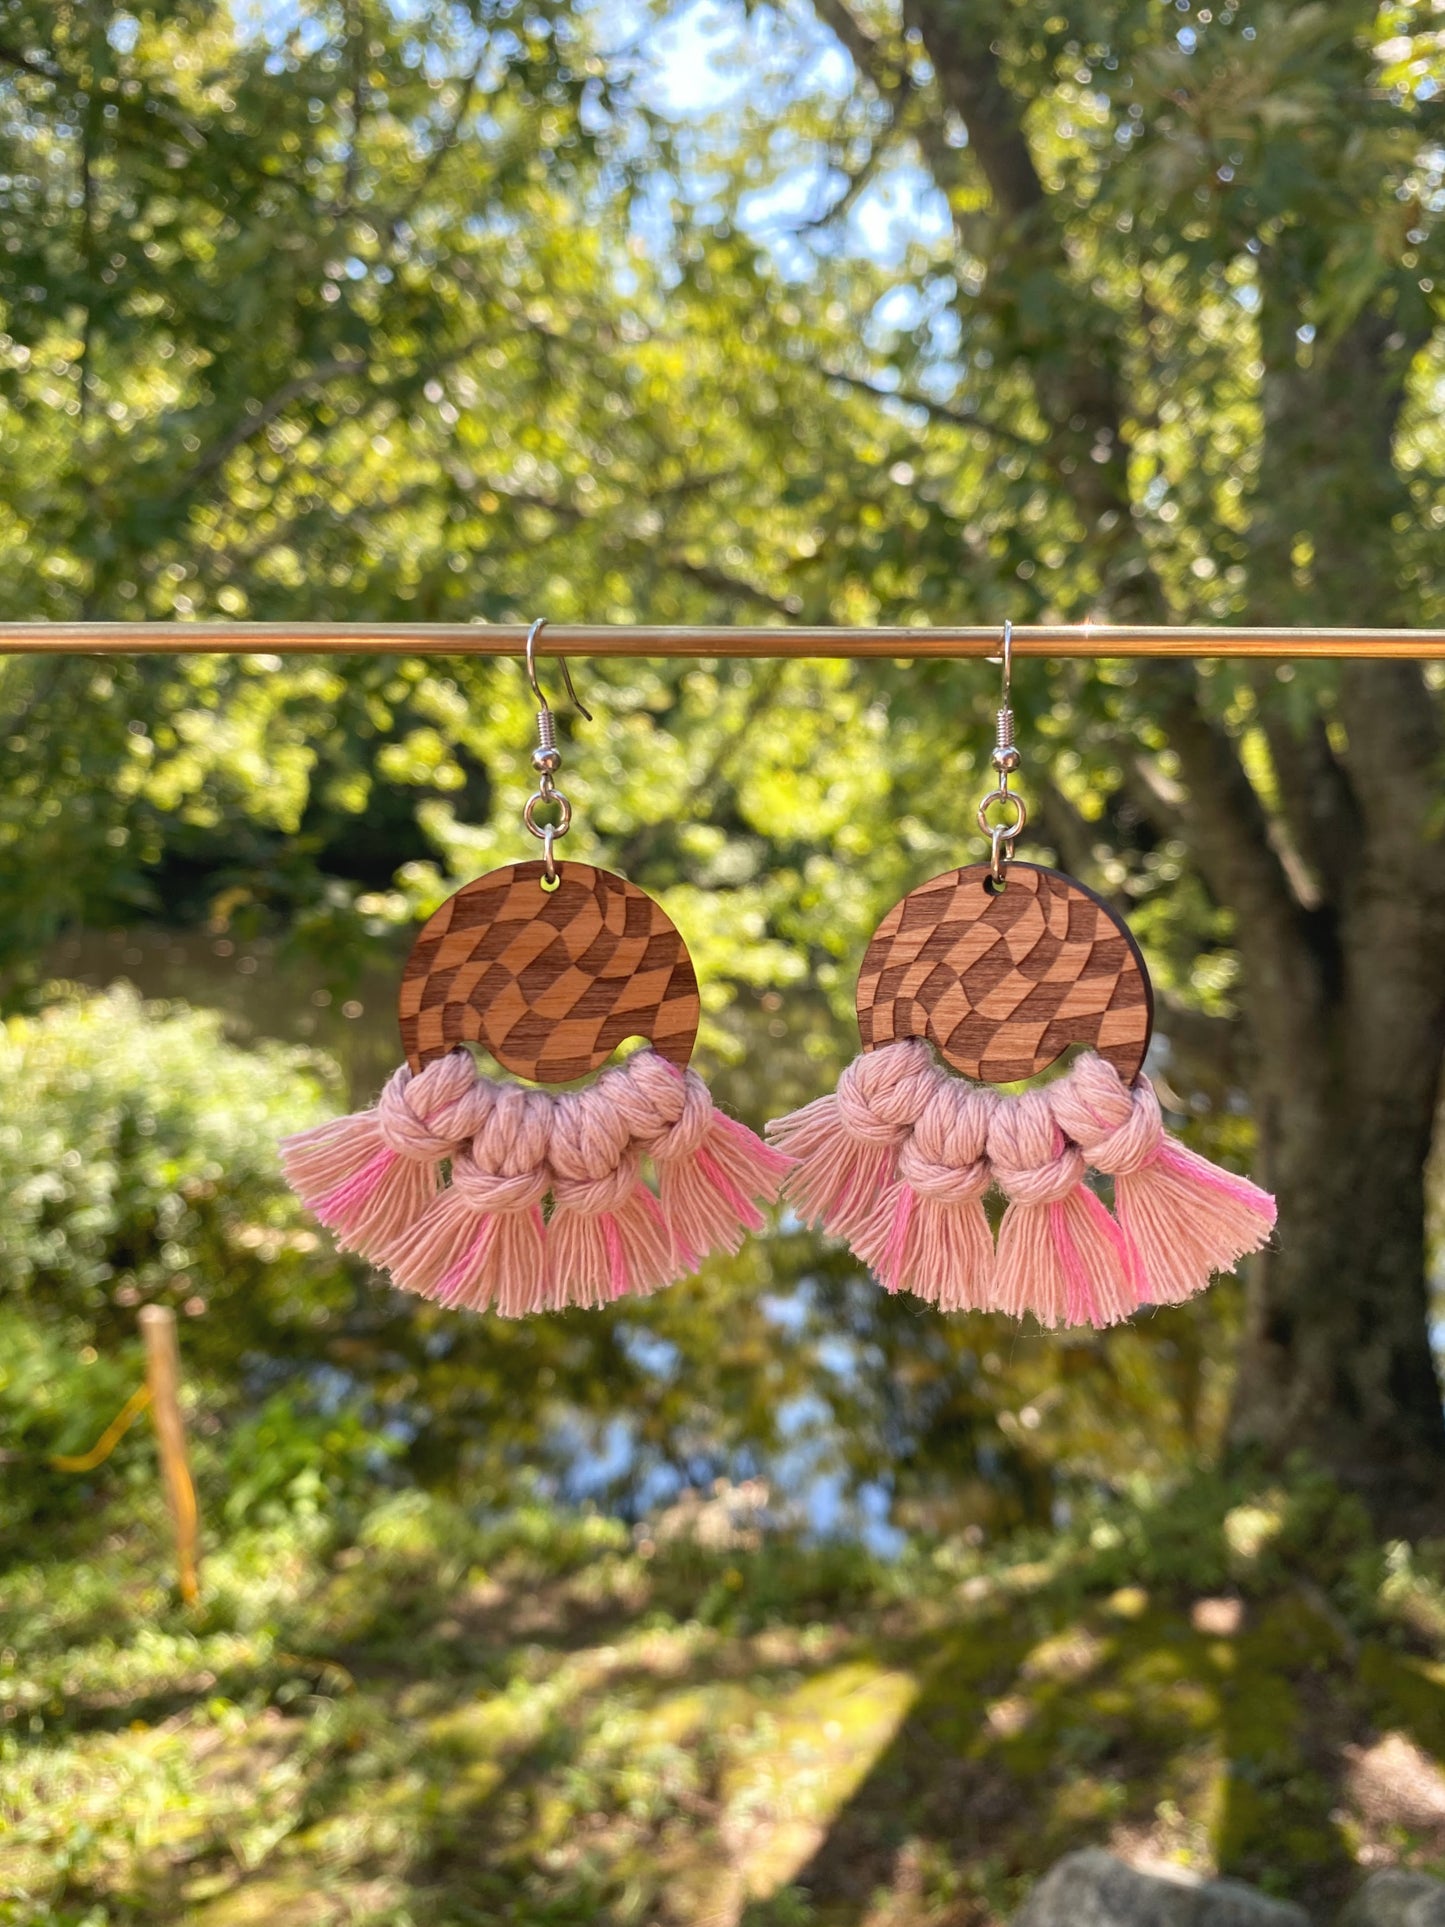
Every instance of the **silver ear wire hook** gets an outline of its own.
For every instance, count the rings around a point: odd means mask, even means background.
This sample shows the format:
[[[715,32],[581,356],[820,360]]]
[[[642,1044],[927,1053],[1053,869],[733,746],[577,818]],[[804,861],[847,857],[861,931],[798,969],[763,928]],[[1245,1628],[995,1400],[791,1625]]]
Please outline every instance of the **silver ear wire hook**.
[[[1025,827],[1029,816],[1024,799],[1010,787],[1010,777],[1020,768],[1021,756],[1015,745],[1014,717],[1011,705],[1012,623],[1004,620],[1001,658],[989,658],[1002,663],[1001,700],[996,719],[996,739],[991,761],[997,776],[997,786],[985,796],[977,811],[978,828],[990,839],[990,882],[995,891],[1005,888],[1008,863],[1012,858],[1014,843]],[[988,813],[994,805],[1013,810],[1012,822],[990,823]]]
[[[536,640],[548,619],[542,616],[532,623],[527,636],[525,650],[525,667],[529,684],[541,712],[550,716],[550,708],[539,681],[536,665]],[[558,657],[569,701],[588,722],[595,719],[577,695],[566,657]]]
[[[543,843],[544,872],[540,886],[549,893],[560,885],[554,853],[554,841],[567,833],[573,816],[570,801],[556,787],[554,779],[564,760],[556,742],[554,716],[538,679],[535,652],[536,640],[546,623],[546,617],[535,620],[528,631],[525,653],[525,673],[537,703],[538,743],[530,759],[539,779],[537,790],[523,807],[523,822],[528,831]],[[577,696],[565,657],[559,659],[569,700],[583,717],[592,722],[592,715]],[[537,822],[537,810],[545,805],[556,809],[558,821],[544,824]]]
[[[992,758],[994,768],[1001,775],[1004,791],[1008,790],[1008,776],[1017,770],[1021,759],[1014,745],[1014,717],[1011,704],[1012,649],[1012,623],[1007,619],[1004,624],[1002,652],[1002,669],[1000,705],[997,714],[996,744]]]

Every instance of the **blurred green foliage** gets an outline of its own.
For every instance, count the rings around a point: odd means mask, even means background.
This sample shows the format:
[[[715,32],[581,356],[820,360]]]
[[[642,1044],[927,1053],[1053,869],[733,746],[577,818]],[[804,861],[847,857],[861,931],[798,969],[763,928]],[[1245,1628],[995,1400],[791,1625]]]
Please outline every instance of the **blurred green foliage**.
[[[195,1009],[55,990],[57,940],[93,929],[203,932],[220,972],[277,953],[283,1027],[397,962],[410,927],[460,879],[518,852],[532,718],[512,664],[252,657],[0,660],[0,1447],[0,1918],[30,1924],[687,1920],[718,1904],[741,1924],[891,1922],[996,1921],[1056,1852],[1102,1838],[1333,1902],[1360,1861],[1442,1865],[1442,1582],[1435,1551],[1379,1546],[1354,1501],[1295,1464],[1276,1483],[1167,1476],[1218,1453],[1236,1349],[1285,1361],[1257,1400],[1398,1483],[1404,1446],[1439,1444],[1418,1217],[1439,1070],[1440,677],[1328,666],[1021,664],[1016,684],[1036,840],[1127,908],[1156,974],[1171,1101],[1205,1147],[1230,1160],[1281,1149],[1287,1236],[1248,1313],[1234,1285],[1111,1334],[1047,1337],[886,1298],[839,1252],[789,1226],[649,1303],[509,1327],[406,1304],[331,1252],[280,1189],[273,1137],[344,1101],[326,1061]],[[247,11],[14,0],[0,30],[0,615],[18,617],[819,622],[1064,619],[1441,622],[1440,38],[1411,6],[841,4],[724,11],[746,85],[673,102],[676,11],[428,1]],[[667,904],[704,978],[706,1066],[753,1122],[820,1090],[852,1050],[852,975],[877,916],[913,883],[970,855],[994,673],[958,664],[586,664],[594,726],[565,724],[575,853],[625,871]],[[207,1540],[202,1613],[177,1616],[145,1424],[94,1475],[62,1475],[136,1383],[135,1308],[177,1305]],[[884,1521],[907,1540],[884,1565],[858,1539]],[[779,1529],[817,1501],[822,1544]]]
[[[240,1422],[227,1438],[228,1478],[223,1511],[226,1527],[290,1516],[311,1517],[333,1513],[359,1494],[373,1492],[388,1458],[395,1455],[399,1443],[367,1428],[357,1410],[346,1407],[327,1412],[299,1407],[295,1394],[276,1393]]]
[[[761,104],[740,119],[659,115],[643,43],[617,48],[595,15],[494,7],[312,14],[250,28],[180,10],[124,17],[22,9],[12,24],[36,58],[6,75],[20,113],[3,128],[1,419],[14,477],[0,521],[0,600],[12,615],[480,618],[925,620],[949,612],[1086,614],[1135,564],[1081,540],[1076,512],[1031,454],[1041,430],[995,305],[978,306],[973,361],[988,394],[945,398],[937,254],[919,241],[897,260],[818,243],[805,282],[740,219],[754,185],[878,121],[880,169],[903,153],[872,107],[811,94],[760,53]],[[502,1490],[554,1446],[620,1501],[792,1452],[920,1518],[942,1505],[1004,1519],[1046,1515],[1056,1483],[1215,1444],[1238,1308],[1231,1291],[1110,1338],[1044,1342],[879,1299],[843,1256],[793,1232],[640,1310],[533,1330],[471,1329],[396,1304],[314,1251],[276,1201],[224,1228],[278,1251],[274,1289],[225,1254],[189,1348],[213,1358],[336,1370],[429,1481],[486,1465]],[[516,853],[531,721],[515,667],[470,661],[257,657],[0,662],[8,751],[0,787],[0,937],[12,1006],[43,1002],[50,940],[81,925],[194,927],[233,952],[274,937],[297,1007],[397,958],[409,927],[460,878]],[[691,943],[705,989],[705,1050],[723,1097],[754,1122],[816,1092],[851,1052],[853,972],[878,915],[912,883],[968,854],[993,675],[952,664],[586,664],[598,724],[569,732],[567,786],[579,812],[568,850],[609,863],[659,895]],[[1043,841],[1131,907],[1165,1000],[1181,1101],[1235,1090],[1232,915],[1200,886],[1182,822],[1153,817],[1123,747],[1138,746],[1166,795],[1177,781],[1153,688],[1134,665],[1053,665],[1017,679]],[[1220,531],[1185,532],[1166,488],[1194,488],[1200,453],[1164,400],[1136,432],[1141,531],[1183,614],[1229,614],[1241,585],[1190,567]],[[1179,336],[1158,396],[1190,366],[1192,406],[1220,426],[1220,459],[1256,418],[1231,384],[1253,324],[1232,283],[1155,290]],[[1268,777],[1254,686],[1218,676],[1200,698]],[[1251,1124],[1232,1104],[1200,1127],[1211,1150],[1247,1156]],[[1039,132],[1052,170],[1103,153],[1062,123]],[[609,1473],[608,1427],[622,1429],[626,1471]]]
[[[98,997],[60,993],[38,1017],[13,1017],[0,1032],[0,1186],[9,1204],[0,1229],[0,1286],[11,1301],[29,1302],[62,1328],[85,1321],[89,1335],[107,1341],[134,1324],[132,1306],[163,1293],[179,1301],[220,1293],[217,1309],[236,1316],[249,1301],[283,1304],[296,1285],[299,1261],[317,1248],[317,1238],[297,1232],[297,1214],[276,1181],[276,1139],[330,1115],[337,1096],[335,1077],[316,1056],[267,1044],[244,1052],[225,1042],[217,1018],[209,1012],[144,1004],[121,987]]]
[[[1112,1335],[1019,1333],[999,1319],[956,1321],[878,1292],[847,1255],[798,1230],[780,1230],[655,1299],[537,1321],[463,1320],[390,1290],[311,1225],[281,1180],[274,1141],[334,1105],[334,1081],[316,1052],[227,1042],[213,1015],[113,992],[59,997],[38,1016],[8,1019],[0,1037],[0,1182],[12,1208],[0,1231],[0,1310],[13,1337],[0,1362],[0,1414],[21,1455],[8,1480],[8,1520],[17,1528],[79,1490],[44,1465],[44,1455],[85,1450],[140,1375],[134,1313],[143,1302],[174,1305],[200,1422],[229,1438],[226,1513],[234,1522],[297,1506],[326,1507],[389,1475],[490,1490],[495,1503],[530,1487],[637,1509],[718,1477],[767,1473],[783,1506],[822,1503],[827,1524],[850,1528],[892,1512],[902,1526],[962,1519],[990,1528],[1047,1516],[1058,1494],[1208,1449],[1220,1426],[1230,1323],[1223,1304],[1159,1311],[1147,1324]],[[145,1455],[133,1440],[118,1463]]]
[[[758,1525],[754,1496],[733,1486],[630,1531],[614,1519],[527,1506],[498,1514],[411,1491],[339,1511],[304,1509],[232,1532],[208,1559],[202,1609],[179,1613],[155,1573],[165,1520],[153,1492],[71,1527],[44,1560],[17,1560],[0,1579],[6,1645],[0,1660],[0,1894],[14,1927],[195,1923],[197,1927],[391,1927],[694,1922],[709,1910],[750,1927],[999,1924],[1057,1855],[1100,1841],[1189,1870],[1229,1872],[1301,1901],[1326,1920],[1369,1864],[1445,1870],[1438,1790],[1445,1785],[1445,1575],[1437,1549],[1380,1548],[1360,1510],[1319,1480],[1267,1488],[1207,1479],[1132,1493],[1051,1536],[979,1550],[958,1539],[917,1542],[902,1560],[881,1564],[854,1545],[822,1553]]]

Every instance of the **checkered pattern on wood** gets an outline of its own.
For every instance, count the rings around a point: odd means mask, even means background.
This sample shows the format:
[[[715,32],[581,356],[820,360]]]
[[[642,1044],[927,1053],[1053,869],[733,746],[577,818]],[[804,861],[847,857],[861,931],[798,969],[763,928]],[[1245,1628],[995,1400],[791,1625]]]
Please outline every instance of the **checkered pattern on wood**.
[[[550,894],[542,889],[543,863],[532,859],[486,874],[458,890],[423,926],[404,969],[398,1013],[408,1062],[417,1070],[461,1042],[480,1042],[511,1073],[541,1083],[568,1083],[601,1067],[625,1038],[644,1036],[661,1055],[684,1067],[691,1056],[700,1016],[695,972],[682,937],[660,906],[637,887],[616,875],[579,862],[558,862],[559,887]]]
[[[976,1080],[998,1084],[1028,1078],[1050,1065],[1072,1044],[1088,1044],[1130,1082],[1140,1069],[1153,1027],[1152,992],[1145,963],[1128,929],[1107,904],[1075,880],[1048,868],[1017,862],[1008,867],[1006,890],[992,895],[987,864],[947,872],[912,891],[883,919],[867,949],[858,984],[857,1009],[863,1047],[870,1050],[900,1038],[928,1037],[951,1067]]]

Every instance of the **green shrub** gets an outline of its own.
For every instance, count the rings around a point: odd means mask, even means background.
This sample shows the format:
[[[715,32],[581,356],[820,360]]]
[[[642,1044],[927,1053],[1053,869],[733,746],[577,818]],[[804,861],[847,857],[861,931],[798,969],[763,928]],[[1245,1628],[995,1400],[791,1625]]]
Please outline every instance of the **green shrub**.
[[[0,1438],[6,1458],[4,1477],[0,1481],[0,1534],[36,1515],[72,1514],[87,1505],[93,1492],[93,1475],[62,1471],[51,1464],[55,1454],[81,1455],[92,1447],[138,1385],[142,1375],[138,1344],[105,1357],[89,1344],[78,1348],[52,1329],[10,1306],[0,1305]],[[110,1481],[135,1463],[138,1449],[154,1451],[144,1419],[133,1424],[107,1463]]]
[[[333,1512],[374,1488],[389,1458],[394,1457],[400,1446],[369,1429],[354,1409],[327,1411],[308,1406],[288,1392],[279,1392],[232,1429],[226,1441],[225,1460],[228,1473],[224,1513],[228,1526],[276,1522],[290,1514],[304,1516]]]
[[[39,1016],[11,1018],[0,1030],[0,1239],[0,1292],[78,1346],[91,1341],[107,1351],[134,1331],[134,1306],[157,1297],[188,1305],[200,1325],[277,1310],[305,1284],[309,1297],[340,1269],[280,1180],[276,1139],[335,1110],[323,1062],[312,1053],[275,1047],[242,1048],[224,1038],[218,1016],[179,1005],[147,1004],[125,987],[96,996],[69,992]]]
[[[335,1112],[334,1074],[312,1053],[269,1046],[249,1050],[227,1040],[215,1013],[148,1003],[123,987],[97,996],[68,990],[38,1016],[12,1018],[0,1027],[0,1381],[0,1448],[7,1454],[0,1531],[11,1532],[31,1518],[71,1514],[101,1489],[113,1494],[132,1468],[154,1485],[154,1445],[148,1422],[139,1422],[104,1467],[81,1475],[54,1470],[52,1455],[85,1453],[143,1378],[135,1312],[143,1302],[170,1302],[182,1313],[181,1340],[200,1464],[217,1462],[211,1439],[257,1377],[267,1388],[316,1362],[315,1325],[353,1300],[357,1279],[286,1190],[277,1161],[277,1137]],[[243,1471],[236,1516],[323,1499],[377,1461],[378,1447],[358,1421],[306,1417],[301,1398],[283,1409],[274,1401],[245,1423],[222,1461]]]
[[[1321,1471],[1301,1461],[1290,1466],[1285,1477],[1271,1480],[1243,1468],[1231,1474],[1206,1469],[1158,1486],[1142,1483],[1127,1496],[1102,1502],[1096,1512],[1085,1513],[1061,1544],[1076,1543],[1083,1555],[1073,1567],[1075,1583],[1088,1590],[1135,1584],[1167,1591],[1232,1590],[1264,1596],[1304,1572],[1345,1596],[1373,1597],[1381,1578],[1380,1553],[1363,1504]]]

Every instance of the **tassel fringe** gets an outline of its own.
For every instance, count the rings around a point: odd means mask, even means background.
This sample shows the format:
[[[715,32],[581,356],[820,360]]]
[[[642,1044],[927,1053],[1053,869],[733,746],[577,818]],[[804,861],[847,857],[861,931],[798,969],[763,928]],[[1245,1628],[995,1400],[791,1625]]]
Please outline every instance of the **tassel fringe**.
[[[374,1109],[318,1127],[283,1143],[282,1163],[293,1189],[342,1244],[389,1270],[395,1285],[445,1306],[514,1317],[650,1294],[694,1271],[710,1253],[737,1251],[746,1233],[760,1229],[794,1161],[715,1108],[702,1080],[644,1049],[608,1071],[589,1089],[557,1095],[482,1078],[466,1051],[455,1051],[416,1075],[404,1067],[393,1075]],[[658,1179],[655,1193],[643,1177],[643,1158],[650,1159]]]
[[[1033,1316],[1045,1327],[1107,1327],[1145,1305],[1183,1302],[1267,1242],[1275,1224],[1275,1200],[1250,1181],[1216,1166],[1166,1133],[1156,1092],[1142,1076],[1129,1088],[1101,1057],[1082,1056],[1062,1080],[1019,1096],[1002,1096],[955,1078],[938,1065],[927,1045],[911,1039],[865,1054],[844,1072],[837,1092],[767,1126],[771,1141],[798,1160],[784,1193],[802,1218],[844,1238],[888,1291],[907,1290],[944,1310],[981,1309]],[[981,1199],[993,1184],[1007,1199],[995,1247]],[[1113,1213],[1086,1182],[1089,1169],[1113,1179]]]
[[[855,1059],[842,1073],[837,1091],[766,1127],[769,1142],[798,1165],[788,1180],[788,1196],[801,1217],[847,1239],[863,1232],[876,1211],[878,1199],[898,1178],[899,1153],[933,1092],[938,1074],[928,1044],[906,1039]]]
[[[492,1101],[492,1087],[482,1084],[466,1051],[453,1051],[416,1074],[403,1065],[390,1079],[374,1109],[322,1125],[282,1141],[282,1166],[293,1190],[344,1248],[369,1252],[400,1238],[422,1214],[439,1189],[442,1164],[484,1123]]]
[[[1263,1247],[1274,1227],[1275,1200],[1248,1180],[1226,1172],[1179,1143],[1166,1138],[1155,1161],[1140,1171],[1115,1178],[1116,1212],[1121,1227],[1137,1253],[1141,1269],[1149,1282],[1152,1303],[1179,1303],[1201,1290],[1215,1271],[1232,1271],[1242,1257]]]
[[[375,1108],[286,1139],[281,1156],[291,1186],[341,1244],[388,1268],[398,1286],[444,1305],[514,1317],[650,1294],[695,1270],[713,1252],[735,1252],[783,1188],[799,1215],[844,1238],[890,1292],[908,1291],[942,1309],[1032,1314],[1044,1327],[1110,1326],[1143,1305],[1182,1303],[1271,1237],[1275,1200],[1247,1179],[1219,1168],[1166,1133],[1156,1093],[1142,1076],[1129,1088],[1100,1057],[1082,1056],[1062,1080],[1017,1097],[1003,1097],[945,1073],[925,1042],[906,1039],[861,1056],[842,1074],[837,1091],[768,1126],[769,1144],[717,1110],[700,1079],[645,1049],[608,1071],[589,1089],[557,1095],[490,1082],[459,1049],[415,1074],[404,1067],[389,1080]],[[1007,1199],[995,1247],[982,1201],[992,1185]],[[1090,1170],[1113,1179],[1113,1213],[1085,1181]],[[644,1159],[656,1173],[656,1192],[644,1180]]]

